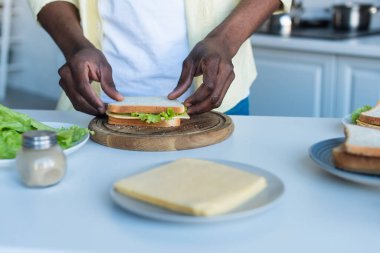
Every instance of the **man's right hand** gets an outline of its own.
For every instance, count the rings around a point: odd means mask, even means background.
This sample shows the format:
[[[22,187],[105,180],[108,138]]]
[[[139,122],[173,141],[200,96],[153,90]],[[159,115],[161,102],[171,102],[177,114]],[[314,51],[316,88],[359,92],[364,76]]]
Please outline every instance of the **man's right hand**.
[[[67,63],[62,66],[58,71],[61,78],[59,82],[60,85],[72,103],[75,109],[82,112],[94,115],[100,115],[105,113],[106,108],[104,104],[91,88],[91,82],[94,81],[100,82],[102,90],[111,98],[118,101],[123,100],[123,96],[116,90],[112,76],[112,70],[110,65],[101,51],[93,47],[89,47],[78,51],[69,58]]]
[[[124,98],[116,90],[112,77],[112,71],[110,66],[102,52],[97,49],[92,43],[85,38],[80,23],[79,12],[73,4],[63,1],[54,1],[44,6],[38,15],[38,20],[55,41],[62,51],[67,61],[59,70],[59,74],[61,78],[59,83],[71,101],[75,109],[82,112],[94,115],[104,114],[106,109],[104,104],[97,96],[91,87],[91,81],[99,81],[103,90],[109,97],[120,102]]]

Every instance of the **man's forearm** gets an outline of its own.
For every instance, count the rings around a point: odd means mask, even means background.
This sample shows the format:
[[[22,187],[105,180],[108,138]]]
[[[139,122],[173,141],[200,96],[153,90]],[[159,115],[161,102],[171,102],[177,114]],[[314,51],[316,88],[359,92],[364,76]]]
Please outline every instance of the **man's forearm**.
[[[280,8],[282,3],[278,0],[242,0],[229,16],[205,38],[210,38],[215,37],[220,38],[226,45],[229,50],[231,55],[235,55],[244,41],[249,38],[272,13]]]
[[[47,5],[42,9],[38,15],[38,20],[44,28],[51,36],[57,44],[62,51],[66,59],[69,59],[73,54],[81,49],[88,47],[93,47],[93,45],[85,38],[82,30],[80,24],[80,19],[78,11],[75,6],[71,4],[66,2],[57,1],[51,3]]]

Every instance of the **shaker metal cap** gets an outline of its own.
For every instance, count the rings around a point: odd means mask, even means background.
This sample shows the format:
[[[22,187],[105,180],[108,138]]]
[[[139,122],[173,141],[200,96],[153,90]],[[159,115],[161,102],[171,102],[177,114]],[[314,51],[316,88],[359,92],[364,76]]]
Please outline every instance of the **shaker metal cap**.
[[[47,149],[57,144],[57,137],[56,133],[52,131],[42,130],[32,130],[34,131],[29,131],[24,133],[23,136],[23,146],[24,148],[37,149]]]

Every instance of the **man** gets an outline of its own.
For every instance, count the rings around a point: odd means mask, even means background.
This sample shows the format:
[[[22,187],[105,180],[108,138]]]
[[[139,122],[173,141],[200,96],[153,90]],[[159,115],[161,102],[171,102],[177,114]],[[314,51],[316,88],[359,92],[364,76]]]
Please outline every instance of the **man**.
[[[105,113],[105,103],[115,100],[121,101],[125,95],[167,95],[171,100],[185,95],[185,103],[189,114],[206,112],[216,108],[220,111],[238,114],[248,114],[248,101],[249,89],[256,76],[256,71],[251,47],[248,39],[267,17],[277,10],[289,10],[292,0],[162,0],[158,1],[146,0],[67,0],[63,1],[43,0],[29,0],[32,8],[38,20],[59,46],[67,61],[59,70],[61,86],[76,110],[95,115]],[[59,108],[69,108],[70,104],[64,96],[59,103]],[[94,81],[99,83],[91,86]]]

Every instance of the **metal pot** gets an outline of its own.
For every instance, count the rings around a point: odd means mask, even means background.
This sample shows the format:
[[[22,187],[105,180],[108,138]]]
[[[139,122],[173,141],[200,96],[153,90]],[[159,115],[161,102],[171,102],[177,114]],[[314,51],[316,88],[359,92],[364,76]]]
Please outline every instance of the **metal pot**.
[[[376,13],[379,9],[379,7],[376,7],[370,4],[350,3],[345,4],[333,5],[333,25],[334,29],[338,30],[349,31],[364,31],[369,29],[370,24],[371,20],[371,16]]]
[[[272,15],[269,20],[268,27],[268,31],[273,33],[277,33],[285,36],[290,34],[292,29],[292,21],[290,15],[286,13],[281,13],[283,14]]]

